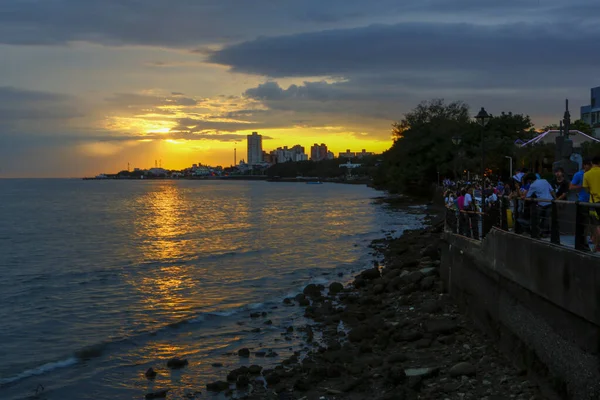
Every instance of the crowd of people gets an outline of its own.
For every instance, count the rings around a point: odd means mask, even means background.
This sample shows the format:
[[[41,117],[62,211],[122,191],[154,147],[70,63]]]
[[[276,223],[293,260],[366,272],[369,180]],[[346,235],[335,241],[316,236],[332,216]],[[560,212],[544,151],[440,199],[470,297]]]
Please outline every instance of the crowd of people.
[[[574,174],[573,178],[569,181],[563,168],[556,168],[552,180],[543,179],[539,174],[531,172],[526,168],[521,169],[509,179],[493,181],[489,179],[473,181],[455,181],[448,179],[443,180],[445,202],[448,210],[456,215],[458,233],[479,240],[480,232],[480,215],[482,215],[482,198],[488,210],[497,210],[496,205],[501,197],[508,199],[513,207],[516,200],[532,200],[530,201],[518,201],[519,222],[527,229],[531,230],[531,213],[534,206],[538,217],[538,231],[541,238],[550,236],[552,200],[574,200],[580,203],[600,203],[600,155],[591,160],[584,160],[581,170]],[[593,246],[593,251],[600,252],[600,220],[599,215],[600,209],[589,207],[589,212],[585,213],[584,224],[588,227],[587,231]],[[589,248],[586,237],[586,248]],[[508,221],[511,226],[514,221]]]

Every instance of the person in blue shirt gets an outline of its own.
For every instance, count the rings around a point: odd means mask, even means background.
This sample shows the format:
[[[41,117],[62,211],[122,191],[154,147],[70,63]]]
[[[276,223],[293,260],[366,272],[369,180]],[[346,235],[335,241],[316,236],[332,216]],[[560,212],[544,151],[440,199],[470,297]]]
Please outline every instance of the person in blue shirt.
[[[583,169],[578,172],[574,175],[570,185],[570,190],[576,190],[578,193],[578,200],[581,202],[589,202],[590,198],[589,194],[583,187],[583,181],[584,173],[590,170],[592,166],[591,160],[587,159],[582,163]]]

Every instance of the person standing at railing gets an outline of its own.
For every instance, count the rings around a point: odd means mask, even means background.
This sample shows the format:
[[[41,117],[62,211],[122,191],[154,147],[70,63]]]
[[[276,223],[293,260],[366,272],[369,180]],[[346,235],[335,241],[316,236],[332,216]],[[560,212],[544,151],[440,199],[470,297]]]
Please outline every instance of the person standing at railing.
[[[588,171],[584,173],[583,187],[590,195],[590,203],[600,203],[600,156],[597,156],[592,159],[592,166]],[[590,208],[589,215],[590,219],[591,233],[595,248],[593,251],[600,252],[600,221],[599,210],[596,208]]]
[[[574,175],[570,185],[570,190],[577,192],[579,203],[588,203],[590,200],[590,194],[583,187],[584,174],[592,168],[592,161],[589,159],[584,159],[582,165],[582,169],[576,173]],[[587,235],[593,236],[593,232],[588,228],[590,221],[590,216],[588,212],[583,213],[583,223],[586,228],[583,236],[575,238],[580,241],[578,248],[589,250],[588,240]]]
[[[561,166],[555,170],[555,177],[552,183],[553,188],[556,194],[556,200],[566,200],[568,195],[569,191],[570,182],[566,179],[564,170]]]
[[[530,184],[525,196],[526,199],[530,199],[534,198],[542,200],[537,203],[540,227],[540,231],[543,237],[550,233],[550,220],[551,202],[556,196],[554,190],[548,181],[544,179],[538,179],[535,173],[530,173],[523,179]],[[536,207],[533,203],[531,207]]]
[[[479,216],[477,213],[477,208],[475,202],[474,187],[469,187],[465,196],[464,204],[464,208],[467,213],[468,220],[470,223],[470,229],[468,232],[467,236],[479,241]],[[469,229],[469,223],[467,223],[467,229]]]

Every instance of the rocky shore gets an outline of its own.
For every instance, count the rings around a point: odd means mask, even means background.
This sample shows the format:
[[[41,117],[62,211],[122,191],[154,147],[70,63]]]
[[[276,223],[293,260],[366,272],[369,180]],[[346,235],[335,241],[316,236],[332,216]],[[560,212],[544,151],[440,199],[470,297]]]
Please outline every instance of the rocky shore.
[[[305,307],[305,316],[315,322],[309,325],[287,328],[287,334],[301,331],[307,346],[274,368],[263,370],[259,365],[264,354],[254,354],[246,349],[240,350],[239,356],[253,358],[257,365],[231,370],[226,380],[208,385],[208,390],[247,400],[270,399],[390,399],[485,399],[490,400],[513,399],[534,400],[543,398],[535,383],[528,380],[526,372],[512,366],[457,308],[445,292],[439,274],[442,225],[437,223],[429,228],[407,232],[398,239],[387,238],[373,242],[372,247],[385,258],[381,266],[376,261],[373,268],[363,271],[346,287],[340,283],[333,283],[327,288],[317,285],[308,285],[300,295],[284,301],[287,306]]]

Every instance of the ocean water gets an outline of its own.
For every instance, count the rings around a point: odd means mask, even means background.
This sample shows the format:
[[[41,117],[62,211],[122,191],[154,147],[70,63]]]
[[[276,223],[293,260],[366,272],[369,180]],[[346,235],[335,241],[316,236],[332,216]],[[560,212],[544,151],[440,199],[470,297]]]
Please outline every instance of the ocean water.
[[[396,233],[422,225],[422,214],[393,211],[373,199],[383,194],[364,186],[330,184],[316,185],[239,181],[124,181],[40,180],[0,180],[0,399],[142,399],[147,392],[169,388],[169,399],[189,398],[197,391],[197,399],[214,397],[205,390],[206,383],[225,378],[227,371],[242,364],[270,365],[304,347],[300,333],[282,336],[288,326],[299,328],[304,322],[301,308],[282,305],[282,299],[300,292],[306,284],[350,280],[353,272],[373,264],[367,244],[391,230]],[[274,350],[280,357],[243,359],[231,354],[244,347],[256,350]],[[189,366],[173,372],[164,366],[170,357],[188,358]],[[159,373],[155,381],[148,381],[142,374],[151,366]],[[250,312],[268,312],[267,317],[250,319]],[[223,363],[222,369],[212,363]]]

